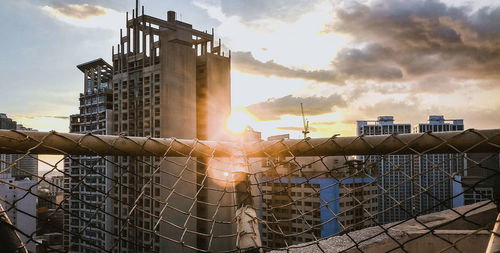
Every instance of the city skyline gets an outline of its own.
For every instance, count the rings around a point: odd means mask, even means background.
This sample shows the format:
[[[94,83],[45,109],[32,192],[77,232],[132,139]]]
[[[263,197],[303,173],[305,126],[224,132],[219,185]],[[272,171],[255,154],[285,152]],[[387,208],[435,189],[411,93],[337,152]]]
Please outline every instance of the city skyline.
[[[450,118],[464,118],[467,128],[499,128],[500,116],[496,111],[499,107],[498,63],[495,58],[500,50],[496,44],[500,38],[497,32],[500,9],[493,1],[409,1],[370,1],[333,3],[329,1],[294,1],[285,5],[279,2],[246,3],[237,1],[192,1],[185,3],[150,1],[140,1],[152,16],[166,17],[167,9],[177,11],[179,19],[203,30],[215,29],[215,36],[222,38],[223,49],[232,49],[231,84],[233,110],[251,123],[251,127],[267,136],[290,132],[293,139],[301,136],[302,124],[299,105],[303,102],[312,137],[330,136],[334,134],[355,135],[355,121],[382,115],[394,115],[397,121],[416,124],[431,115],[445,115]],[[17,1],[6,3],[6,7],[0,11],[7,21],[0,26],[11,35],[1,43],[8,50],[6,57],[13,60],[2,61],[2,89],[8,88],[12,95],[0,102],[0,108],[18,122],[43,131],[54,130],[68,132],[68,116],[77,112],[81,81],[81,75],[75,65],[100,57],[107,61],[111,59],[111,48],[119,37],[119,28],[124,28],[125,12],[134,9],[135,1],[114,1],[98,4],[94,1],[79,1],[70,5],[59,1]],[[15,74],[29,69],[30,75]],[[373,25],[368,23],[368,19],[377,20]],[[23,106],[16,105],[16,101],[23,101]]]
[[[4,4],[0,14],[6,18],[0,27],[8,35],[0,44],[5,47],[1,88],[5,93],[0,102],[0,215],[5,224],[0,234],[10,234],[1,243],[8,251],[25,247],[30,252],[61,251],[76,252],[192,252],[300,250],[315,246],[322,251],[338,251],[328,244],[340,246],[346,250],[373,251],[401,250],[433,252],[440,246],[469,253],[495,243],[494,211],[500,200],[500,161],[500,84],[500,3],[489,0],[288,0],[193,0],[180,2],[153,0],[75,0],[21,0]]]

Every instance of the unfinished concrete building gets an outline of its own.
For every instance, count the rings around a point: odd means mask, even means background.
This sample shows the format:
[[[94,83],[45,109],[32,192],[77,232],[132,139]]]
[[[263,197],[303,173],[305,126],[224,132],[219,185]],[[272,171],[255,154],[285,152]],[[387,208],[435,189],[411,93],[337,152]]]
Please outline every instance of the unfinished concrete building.
[[[125,32],[120,30],[120,44],[113,48],[112,58],[113,64],[113,103],[112,134],[122,134],[130,136],[172,137],[179,138],[220,140],[225,138],[225,122],[230,112],[230,55],[225,56],[221,49],[221,44],[215,45],[213,29],[211,34],[193,29],[192,25],[176,20],[175,12],[169,10],[167,21],[146,15],[142,6],[142,14],[138,16],[138,8],[132,12],[132,20],[127,13]],[[121,200],[113,202],[113,214],[122,219],[126,217],[134,224],[139,224],[140,228],[116,221],[114,229],[127,236],[128,240],[142,242],[142,245],[132,244],[124,240],[118,240],[113,242],[121,252],[140,252],[148,250],[166,252],[176,252],[181,250],[182,245],[173,241],[182,241],[188,246],[208,250],[210,237],[182,231],[179,227],[185,228],[189,231],[208,231],[210,224],[203,224],[203,220],[192,217],[213,217],[209,207],[198,202],[194,211],[190,204],[196,199],[207,200],[208,194],[203,190],[197,194],[201,186],[211,183],[202,179],[206,169],[204,165],[198,164],[192,158],[187,169],[162,162],[160,158],[146,157],[141,158],[121,157],[114,160],[121,165],[113,168],[114,179],[123,186],[114,190],[115,198]],[[188,184],[174,185],[179,176]],[[185,158],[168,159],[182,164],[186,162]],[[136,198],[140,208],[130,211]],[[211,241],[211,250],[217,250],[217,242]],[[161,238],[148,231],[154,230],[165,236]],[[160,222],[157,228],[158,216],[171,222]],[[160,172],[154,172],[152,164],[156,166],[160,165]],[[144,189],[146,197],[139,197],[140,189]],[[220,243],[230,249],[235,244]]]

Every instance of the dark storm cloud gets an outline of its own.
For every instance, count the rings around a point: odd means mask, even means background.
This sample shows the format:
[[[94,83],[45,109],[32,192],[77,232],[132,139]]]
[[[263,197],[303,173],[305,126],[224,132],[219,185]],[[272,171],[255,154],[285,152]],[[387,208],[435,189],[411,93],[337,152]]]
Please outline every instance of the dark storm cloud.
[[[384,62],[379,58],[391,54],[391,50],[377,45],[369,45],[362,50],[358,49],[345,48],[339,51],[333,63],[333,64],[344,77],[346,79],[365,79],[388,80],[401,79],[403,75],[402,71],[396,65]]]
[[[272,61],[263,62],[256,60],[250,52],[233,52],[231,60],[234,68],[238,70],[246,73],[267,76],[275,76],[285,78],[298,78],[302,79],[315,81],[320,82],[332,83],[336,83],[340,82],[335,72],[327,70],[309,71],[301,69],[292,69],[276,63]]]
[[[379,66],[380,70],[373,70],[382,76],[397,77],[397,71],[389,72],[385,68],[390,67],[403,70],[403,77],[408,79],[419,76],[430,74],[451,74],[456,77],[465,78],[498,78],[500,65],[500,7],[492,8],[483,8],[473,13],[469,12],[467,8],[450,7],[438,1],[410,1],[391,0],[376,2],[370,5],[366,5],[354,2],[336,11],[335,20],[326,26],[326,31],[348,34],[354,38],[356,42],[368,45],[357,49],[344,49],[334,61],[335,66],[344,66],[344,68],[356,70],[355,66],[359,66],[359,71],[353,73],[360,77],[369,78],[363,65],[358,63],[366,63]]]
[[[251,22],[257,20],[271,18],[289,22],[299,18],[304,14],[313,9],[317,0],[275,0],[271,1],[267,0],[255,0],[251,1],[243,0],[222,0],[221,5],[222,11],[229,16],[239,16],[244,22]]]
[[[340,85],[350,80],[400,81],[404,82],[424,78],[430,81],[429,76],[447,76],[456,79],[500,79],[500,16],[500,7],[485,7],[473,12],[468,7],[451,7],[436,0],[414,1],[391,0],[385,1],[379,0],[368,5],[354,2],[337,7],[333,21],[325,26],[324,32],[344,33],[353,38],[352,46],[341,49],[331,63],[331,68],[327,70],[315,71],[288,68],[272,61],[262,62],[255,59],[250,53],[244,52],[236,53],[234,68],[248,73],[268,76],[272,75],[285,78],[296,78]]]
[[[339,94],[334,94],[328,97],[320,97],[316,96],[306,97],[295,97],[291,95],[279,98],[273,98],[266,101],[248,106],[247,109],[261,120],[267,121],[280,119],[280,116],[285,114],[292,115],[301,115],[300,103],[303,103],[305,115],[310,116],[325,114],[331,112],[333,107],[342,107],[346,106],[346,102]]]

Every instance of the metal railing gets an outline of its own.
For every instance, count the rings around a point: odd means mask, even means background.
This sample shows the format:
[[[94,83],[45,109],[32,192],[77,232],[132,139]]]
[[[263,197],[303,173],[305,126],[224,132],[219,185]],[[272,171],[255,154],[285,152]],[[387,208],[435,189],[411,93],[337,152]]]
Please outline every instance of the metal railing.
[[[305,249],[324,252],[353,251],[370,251],[370,242],[387,240],[383,250],[416,252],[420,240],[437,240],[434,250],[468,252],[469,240],[491,241],[474,247],[478,250],[496,250],[498,231],[493,227],[496,219],[482,214],[481,219],[468,215],[498,202],[500,171],[499,167],[500,130],[470,130],[454,132],[348,137],[313,139],[242,142],[209,141],[156,138],[0,130],[0,168],[0,202],[11,221],[0,219],[2,230],[18,236],[18,247],[23,250],[47,252],[143,252],[198,251],[205,252],[264,251],[278,249],[290,251]],[[449,212],[452,218],[437,225],[421,217],[443,211]],[[420,232],[398,238],[394,231],[410,223]],[[46,170],[37,172],[22,166],[23,159],[35,159]],[[466,212],[455,211],[458,206],[483,201]],[[460,232],[452,235],[442,232],[449,228]],[[346,240],[341,248],[336,246],[339,240]],[[14,158],[9,158],[7,154],[19,154]],[[55,173],[62,180],[56,181]]]

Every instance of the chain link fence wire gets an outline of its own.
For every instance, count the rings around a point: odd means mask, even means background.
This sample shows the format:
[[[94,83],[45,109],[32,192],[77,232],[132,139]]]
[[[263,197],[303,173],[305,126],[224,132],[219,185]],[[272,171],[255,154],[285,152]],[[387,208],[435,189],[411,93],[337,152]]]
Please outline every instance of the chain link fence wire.
[[[336,137],[317,139],[235,142],[188,140],[161,138],[114,136],[1,130],[0,137],[0,239],[10,252],[260,252],[274,251],[303,252],[465,252],[498,251],[498,204],[500,189],[500,130],[470,130],[455,132],[348,137]],[[24,162],[31,159],[39,164],[38,172]]]

